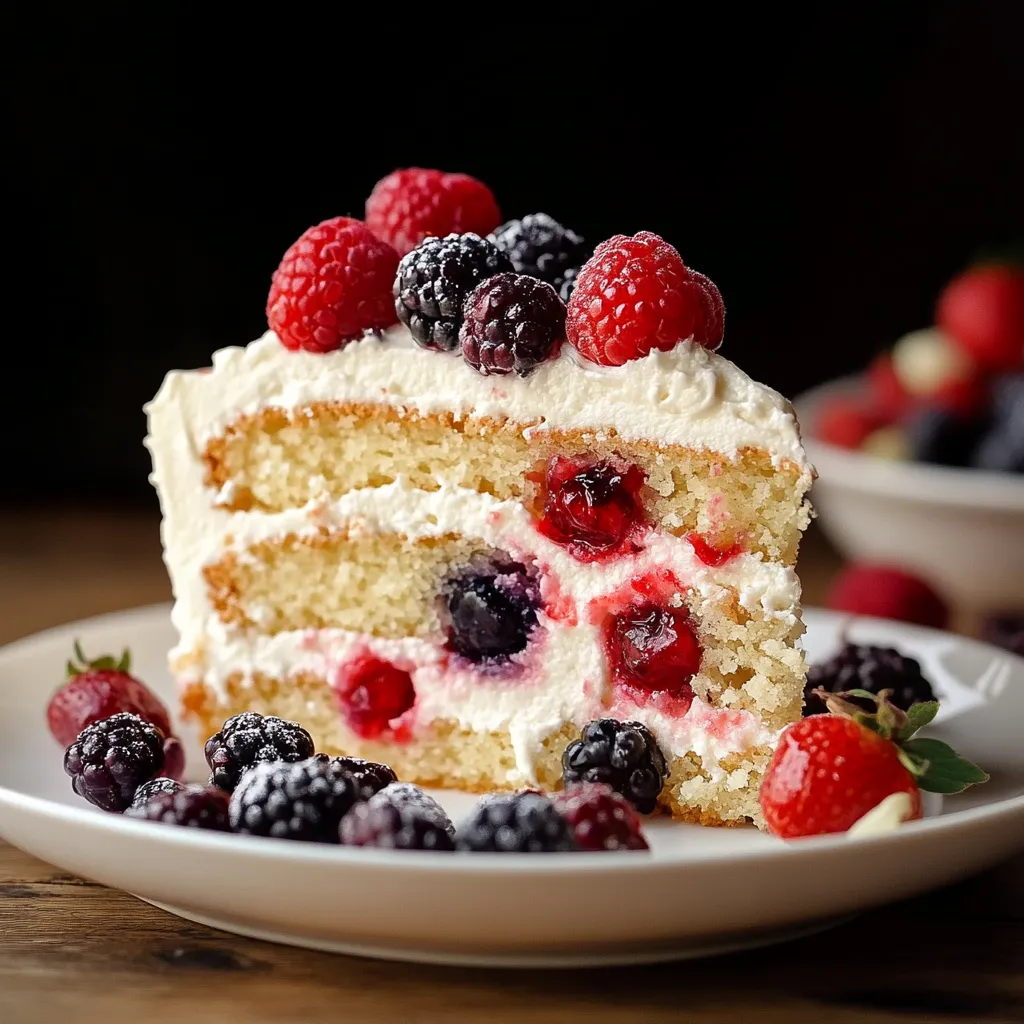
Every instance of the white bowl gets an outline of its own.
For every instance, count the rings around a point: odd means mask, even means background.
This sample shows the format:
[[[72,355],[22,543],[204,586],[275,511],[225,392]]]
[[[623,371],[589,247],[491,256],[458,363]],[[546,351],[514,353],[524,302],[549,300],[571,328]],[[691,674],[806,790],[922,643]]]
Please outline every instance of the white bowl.
[[[828,383],[803,394],[794,403],[802,425],[806,452],[820,475],[810,494],[824,531],[844,556],[856,561],[870,561],[901,565],[932,582],[953,603],[965,610],[1024,609],[1024,478],[1018,475],[887,460],[825,443],[813,437],[818,411],[826,400],[861,389],[858,378],[850,377]]]

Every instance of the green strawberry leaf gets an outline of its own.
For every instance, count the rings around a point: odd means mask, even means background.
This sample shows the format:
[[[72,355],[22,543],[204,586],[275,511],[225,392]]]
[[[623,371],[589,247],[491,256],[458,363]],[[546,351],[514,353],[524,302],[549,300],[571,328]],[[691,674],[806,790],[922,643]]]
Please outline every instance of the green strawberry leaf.
[[[948,744],[934,738],[923,738],[908,741],[902,744],[902,753],[908,755],[913,762],[926,765],[922,775],[914,772],[919,788],[925,791],[949,795],[960,793],[970,786],[988,781],[990,776],[973,763],[957,754]]]
[[[89,670],[114,670],[126,673],[130,671],[131,657],[129,648],[124,649],[119,659],[109,654],[93,659],[86,658],[80,643],[76,638],[73,649],[77,662],[69,660],[66,665],[66,676],[68,680]]]
[[[914,703],[906,713],[907,720],[905,725],[899,730],[898,739],[903,740],[910,739],[917,731],[931,723],[938,713],[939,707],[939,701],[926,701]]]

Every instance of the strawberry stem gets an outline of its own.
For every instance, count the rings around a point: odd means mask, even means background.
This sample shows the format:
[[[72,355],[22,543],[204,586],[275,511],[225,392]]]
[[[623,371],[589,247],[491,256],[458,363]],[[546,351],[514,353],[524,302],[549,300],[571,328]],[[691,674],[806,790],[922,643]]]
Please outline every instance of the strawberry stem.
[[[73,646],[75,660],[69,660],[66,664],[66,678],[70,679],[85,672],[95,670],[112,670],[126,673],[130,671],[131,663],[130,649],[126,647],[122,652],[119,659],[112,655],[106,654],[94,659],[87,658],[82,649],[80,641],[76,639]]]

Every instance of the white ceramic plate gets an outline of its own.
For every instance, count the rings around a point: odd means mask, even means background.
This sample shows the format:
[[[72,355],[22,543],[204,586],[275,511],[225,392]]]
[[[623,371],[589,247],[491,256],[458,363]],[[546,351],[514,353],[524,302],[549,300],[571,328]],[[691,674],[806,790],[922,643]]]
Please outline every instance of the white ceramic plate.
[[[635,962],[703,955],[758,945],[823,927],[840,916],[948,883],[993,864],[1024,845],[1024,660],[953,635],[863,619],[850,626],[851,637],[897,645],[919,656],[946,700],[935,731],[992,773],[992,782],[946,801],[937,815],[885,835],[867,838],[825,837],[785,844],[753,829],[707,829],[657,820],[648,823],[651,853],[536,855],[462,855],[363,850],[207,833],[139,822],[95,810],[74,796],[61,767],[61,752],[46,730],[43,711],[76,636],[90,653],[131,646],[139,674],[172,704],[172,688],[163,660],[173,636],[166,606],[114,614],[49,631],[0,649],[0,836],[62,869],[126,890],[186,918],[243,934],[323,949],[421,961],[533,966]],[[829,652],[847,619],[811,610],[807,646],[813,660]],[[451,792],[440,796],[456,818],[471,806],[471,797]]]

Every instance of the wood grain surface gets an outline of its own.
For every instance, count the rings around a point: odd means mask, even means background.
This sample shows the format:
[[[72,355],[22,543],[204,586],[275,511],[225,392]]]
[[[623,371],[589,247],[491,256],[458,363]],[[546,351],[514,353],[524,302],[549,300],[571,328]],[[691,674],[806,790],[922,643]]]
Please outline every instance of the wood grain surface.
[[[243,939],[180,920],[134,898],[61,872],[0,842],[0,1024],[119,1024],[123,1021],[212,1022],[450,1022],[454,1021],[659,1024],[673,1020],[695,1024],[979,1024],[1024,1022],[1024,856],[957,886],[868,914],[820,935],[771,949],[695,962],[602,970],[512,971],[416,966],[324,954]],[[30,512],[0,515],[0,643],[75,618],[168,598],[153,517],[71,510],[58,513]],[[819,539],[811,536],[801,564],[809,604],[819,598],[837,559]],[[627,893],[609,893],[608,929],[614,929],[615,901],[629,898]]]

